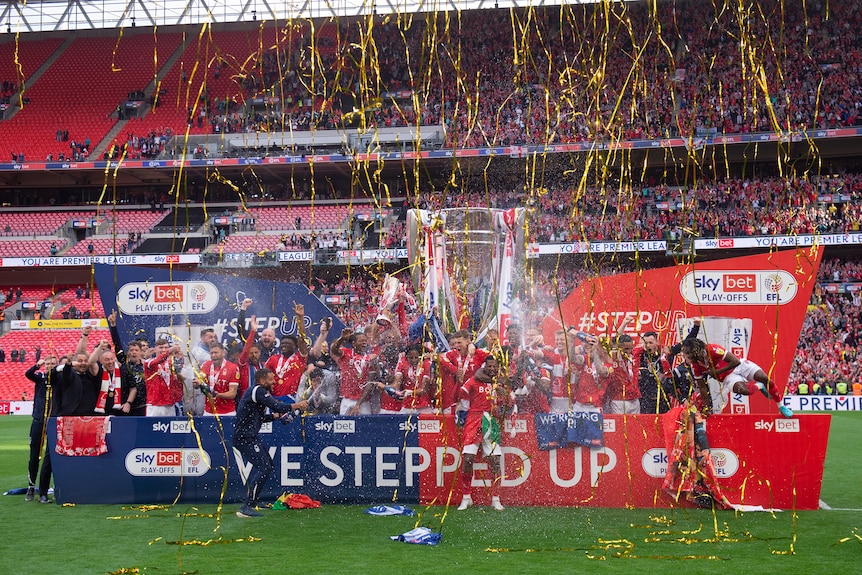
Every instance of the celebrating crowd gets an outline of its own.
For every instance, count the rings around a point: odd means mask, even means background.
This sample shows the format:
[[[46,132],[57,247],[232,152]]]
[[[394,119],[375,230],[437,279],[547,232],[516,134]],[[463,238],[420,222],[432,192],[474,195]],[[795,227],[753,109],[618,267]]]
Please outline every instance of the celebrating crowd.
[[[281,106],[265,110],[227,111],[209,116],[214,132],[333,129],[363,116],[362,124],[380,128],[419,125],[444,125],[449,146],[470,147],[704,135],[713,131],[724,134],[856,126],[862,101],[859,41],[853,31],[861,18],[852,1],[812,7],[801,4],[760,3],[762,13],[739,18],[734,10],[717,11],[711,3],[679,2],[672,5],[616,4],[605,13],[590,5],[508,11],[490,10],[431,15],[409,21],[388,20],[367,31],[349,23],[327,24],[338,32],[312,38],[312,28],[298,24],[284,31],[282,44],[251,60],[240,76],[241,88],[250,98],[260,94],[281,94]],[[763,72],[764,82],[753,89],[749,78]],[[443,29],[447,32],[428,45],[432,32]],[[738,36],[765,39],[761,42],[741,43]],[[578,57],[584,46],[589,46],[592,58]]]

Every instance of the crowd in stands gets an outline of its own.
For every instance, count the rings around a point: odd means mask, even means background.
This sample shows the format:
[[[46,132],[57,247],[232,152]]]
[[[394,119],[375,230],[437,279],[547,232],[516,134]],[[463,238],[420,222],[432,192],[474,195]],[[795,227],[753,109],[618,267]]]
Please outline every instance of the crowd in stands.
[[[831,259],[823,262],[818,275],[819,286],[814,295],[803,325],[795,355],[788,388],[791,393],[808,394],[837,394],[844,382],[844,394],[855,383],[862,383],[862,368],[857,360],[862,344],[862,302],[858,288],[849,293],[833,289],[840,284],[858,282],[862,279],[862,263],[858,260]]]
[[[141,159],[152,159],[158,157],[165,149],[167,143],[173,136],[173,130],[169,127],[162,127],[143,134],[138,134],[132,131],[127,131],[126,140],[123,144],[115,141],[113,151],[107,149],[105,153],[114,157],[118,157],[125,151],[126,158],[130,160]]]
[[[843,2],[810,10],[801,5],[783,6],[777,15],[778,3],[765,3],[762,16],[750,18],[749,28],[739,32],[733,10],[716,13],[712,4],[687,2],[658,6],[643,3],[616,5],[606,14],[590,6],[562,10],[478,11],[461,13],[456,21],[447,21],[446,34],[424,59],[430,30],[445,18],[442,14],[414,20],[409,28],[394,20],[375,26],[371,36],[377,48],[377,73],[389,97],[367,91],[356,104],[372,126],[446,125],[449,145],[467,147],[583,141],[593,139],[635,139],[700,134],[699,130],[731,133],[856,126],[862,97],[858,73],[859,41],[853,31],[860,18],[853,2]],[[294,129],[333,129],[352,111],[339,105],[339,94],[350,92],[367,70],[368,60],[361,58],[362,37],[357,27],[343,24],[338,33],[340,44],[335,50],[318,50],[312,71],[311,54],[290,44],[262,55],[260,71],[244,78],[244,87],[252,93],[269,91],[286,95],[281,117],[267,118],[265,129],[274,123]],[[754,42],[742,59],[735,31],[781,45],[782,51],[759,51]],[[582,68],[573,65],[574,54],[586,44],[594,47],[604,65],[592,61]],[[764,70],[767,84],[752,90],[748,65]],[[607,34],[605,25],[616,26],[625,21],[628,31],[617,38]],[[249,112],[249,121],[239,121],[240,129],[261,129],[259,119]],[[513,39],[509,31],[515,18],[526,30]],[[634,46],[640,57],[633,65],[630,54]],[[324,101],[310,93],[331,95]]]
[[[204,87],[197,108],[189,108],[186,122],[210,126],[214,134],[339,128],[343,126],[394,127],[440,124],[446,128],[447,146],[472,147],[727,134],[851,126],[859,125],[862,106],[862,76],[858,73],[862,44],[855,32],[862,18],[851,0],[809,6],[801,3],[787,6],[774,0],[760,3],[762,13],[746,17],[746,28],[740,31],[734,10],[716,11],[712,4],[692,1],[671,4],[621,3],[604,11],[591,4],[562,7],[467,11],[457,14],[430,14],[409,20],[393,19],[378,23],[369,31],[349,21],[320,24],[314,34],[307,22],[285,26],[277,44],[251,56],[235,79],[238,97],[226,98]],[[163,142],[152,141],[129,147],[141,158],[163,151]],[[72,158],[86,157],[92,149],[85,143],[74,146]],[[219,56],[210,81],[217,84],[223,63]],[[161,133],[184,133],[185,125],[167,126]],[[14,94],[15,83],[6,81],[3,94]],[[594,58],[580,57],[585,45]],[[152,136],[138,133],[139,142]],[[762,75],[761,85],[751,79]],[[365,51],[373,43],[373,56]]]

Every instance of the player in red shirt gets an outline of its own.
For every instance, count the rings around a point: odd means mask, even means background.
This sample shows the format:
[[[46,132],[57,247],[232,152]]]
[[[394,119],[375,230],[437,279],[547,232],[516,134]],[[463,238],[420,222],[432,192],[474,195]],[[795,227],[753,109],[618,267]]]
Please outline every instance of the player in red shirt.
[[[630,335],[623,334],[617,336],[610,352],[612,363],[610,372],[607,376],[606,400],[607,412],[613,414],[640,414],[640,399],[641,395],[632,358],[632,352],[634,348],[634,343]]]
[[[172,417],[176,415],[175,404],[183,400],[184,383],[173,359],[182,357],[182,351],[178,343],[171,346],[166,339],[162,338],[155,341],[155,350],[156,356],[144,362],[144,375],[147,394],[147,416]]]
[[[698,385],[703,385],[707,377],[712,377],[720,382],[722,397],[728,396],[731,391],[744,395],[750,395],[759,391],[778,404],[778,409],[785,418],[793,417],[792,411],[781,403],[781,395],[777,387],[759,365],[748,360],[741,360],[720,345],[708,344],[699,339],[691,338],[682,341],[682,353],[686,362],[691,368],[693,376]]]
[[[272,394],[276,399],[292,396],[297,392],[300,380],[306,368],[308,351],[308,343],[305,336],[304,325],[304,305],[294,303],[294,309],[298,334],[297,336],[287,335],[283,338],[280,345],[281,355],[270,357],[265,366],[275,373],[276,382],[272,390]]]
[[[472,377],[488,356],[488,350],[478,349],[473,345],[470,332],[466,330],[459,330],[452,335],[449,342],[452,349],[440,356],[440,387],[437,392],[437,405],[441,412],[446,413],[454,411],[458,390],[461,385]]]
[[[363,333],[354,333],[350,328],[345,328],[339,337],[332,344],[330,348],[330,356],[337,361],[341,375],[341,402],[340,415],[371,415],[371,409],[368,401],[372,388],[368,384],[370,379],[376,379],[377,367],[377,355],[369,354],[367,347],[368,343],[367,336]],[[351,342],[352,348],[346,349],[342,347],[345,342]]]
[[[609,355],[598,343],[598,339],[592,335],[588,335],[582,345],[576,347],[571,366],[572,387],[575,399],[573,409],[577,411],[601,411],[604,399],[606,378],[612,368],[612,361]]]
[[[569,340],[575,338],[561,329],[554,332],[555,345],[550,363],[552,367],[551,392],[550,406],[553,413],[563,413],[569,411],[573,405],[574,388],[571,384],[571,368],[569,358],[575,356],[569,349],[574,347],[573,342]]]
[[[474,462],[480,446],[493,478],[491,487],[492,499],[491,504],[494,510],[503,511],[499,496],[502,478],[501,467],[501,440],[500,421],[505,413],[507,402],[511,399],[505,387],[497,382],[499,371],[499,364],[495,356],[487,356],[482,365],[482,373],[492,380],[489,384],[474,378],[468,379],[459,390],[460,403],[456,421],[463,422],[462,442],[462,467],[459,482],[462,500],[458,509],[465,510],[473,505],[471,490]]]
[[[416,344],[409,347],[397,365],[395,376],[395,387],[405,392],[405,398],[401,412],[407,414],[414,413],[432,413],[431,397],[429,392],[431,367],[429,358],[422,359],[422,345]]]
[[[198,377],[204,379],[206,387],[204,391],[207,398],[204,409],[204,415],[214,416],[236,415],[236,397],[239,388],[240,376],[237,365],[225,359],[225,350],[223,345],[217,341],[210,345],[210,360],[205,362],[201,365]],[[195,381],[195,387],[200,387],[200,382]]]

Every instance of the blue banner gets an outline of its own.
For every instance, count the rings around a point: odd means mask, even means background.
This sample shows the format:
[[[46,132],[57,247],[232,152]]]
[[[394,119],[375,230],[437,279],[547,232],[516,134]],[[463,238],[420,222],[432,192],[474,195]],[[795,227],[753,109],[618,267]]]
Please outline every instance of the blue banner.
[[[551,413],[535,414],[534,419],[538,449],[551,450],[565,447],[572,444],[595,448],[603,447],[603,416],[601,412],[595,411],[580,411],[572,410],[565,413]]]
[[[58,503],[100,504],[163,503],[218,503],[225,478],[223,468],[229,469],[224,502],[239,502],[246,496],[245,478],[251,468],[231,446],[234,417],[221,417],[222,431],[216,418],[194,418],[112,417],[106,438],[107,453],[93,457],[59,455],[54,451],[57,435],[56,418],[51,418],[48,427],[48,444],[55,481],[55,497]],[[302,493],[326,503],[355,503],[391,501],[396,491],[400,503],[419,502],[420,451],[415,417],[393,415],[370,417],[317,416],[296,420],[290,424],[265,424],[260,435],[274,462],[274,469],[262,497],[262,501],[273,501],[284,492]]]
[[[164,336],[182,345],[197,342],[201,328],[213,327],[220,341],[226,345],[239,338],[236,323],[239,306],[244,298],[251,298],[254,302],[246,313],[246,318],[256,315],[259,331],[271,327],[278,337],[298,334],[293,308],[294,302],[305,305],[305,332],[313,340],[319,333],[320,322],[324,317],[333,320],[328,339],[333,340],[339,336],[344,326],[343,322],[302,284],[203,273],[174,271],[160,268],[129,266],[116,266],[95,263],[94,268],[95,279],[106,314],[118,309],[117,326],[123,345],[133,338],[145,337],[152,343],[158,337]]]

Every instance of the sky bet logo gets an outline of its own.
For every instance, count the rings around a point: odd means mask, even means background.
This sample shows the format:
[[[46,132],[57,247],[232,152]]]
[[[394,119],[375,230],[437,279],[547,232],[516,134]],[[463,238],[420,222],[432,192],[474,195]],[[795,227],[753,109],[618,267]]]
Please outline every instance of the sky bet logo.
[[[172,449],[168,448],[138,448],[131,451],[126,455],[125,464],[127,471],[134,476],[188,477],[204,475],[210,468],[209,457],[206,452],[193,448],[189,449],[183,448]]]
[[[752,305],[772,304],[784,305],[793,300],[797,292],[797,282],[792,274],[783,270],[706,270],[688,272],[680,282],[680,293],[688,303],[696,305],[708,304],[731,305],[745,304]]]
[[[755,274],[725,274],[723,277],[723,287],[725,292],[730,293],[734,292],[741,293],[753,293],[757,291],[756,277]]]
[[[321,431],[335,433],[355,433],[355,420],[331,420],[333,421],[316,422],[314,429],[317,431]]]
[[[206,314],[216,309],[219,302],[219,292],[215,285],[206,281],[189,282],[154,283],[144,282],[131,282],[124,285],[118,290],[117,299],[121,312],[134,315]]]
[[[145,287],[137,287],[130,290],[128,294],[128,298],[133,301],[149,301],[151,297],[154,302],[158,303],[179,302],[183,302],[184,293],[183,286],[179,285],[155,285],[148,289]]]

